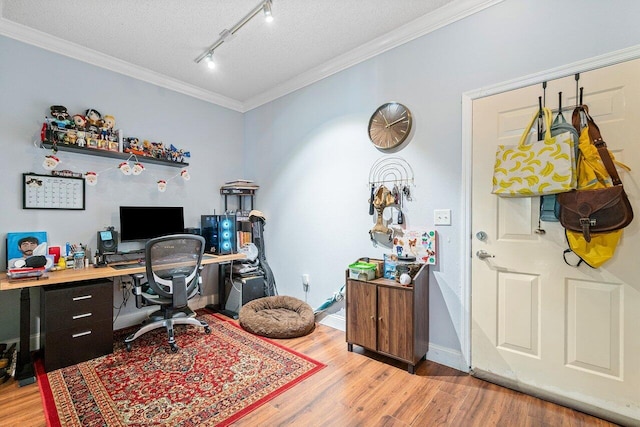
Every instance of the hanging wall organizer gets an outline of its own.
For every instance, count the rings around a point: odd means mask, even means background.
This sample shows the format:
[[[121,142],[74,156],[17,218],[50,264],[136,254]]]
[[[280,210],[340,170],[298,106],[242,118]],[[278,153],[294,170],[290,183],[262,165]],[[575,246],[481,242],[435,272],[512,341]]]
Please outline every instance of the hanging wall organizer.
[[[404,158],[397,156],[387,156],[381,158],[374,163],[370,169],[369,178],[370,195],[369,204],[369,214],[372,215],[377,212],[376,224],[369,232],[371,240],[377,241],[376,235],[380,234],[388,236],[388,240],[392,241],[393,230],[388,227],[388,223],[393,222],[393,218],[389,221],[384,221],[383,214],[385,208],[391,206],[396,207],[398,211],[397,220],[397,224],[404,224],[403,206],[404,200],[411,200],[411,188],[414,184],[414,174],[411,166]]]

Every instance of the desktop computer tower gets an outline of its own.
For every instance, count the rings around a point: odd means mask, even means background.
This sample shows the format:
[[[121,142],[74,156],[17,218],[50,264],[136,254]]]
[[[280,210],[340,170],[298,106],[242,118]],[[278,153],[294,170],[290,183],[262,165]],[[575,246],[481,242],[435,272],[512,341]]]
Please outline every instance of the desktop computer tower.
[[[217,219],[218,229],[218,234],[217,238],[218,242],[216,254],[230,254],[236,252],[236,217],[233,215],[219,215]]]
[[[228,254],[236,252],[236,220],[234,215],[201,215],[201,234],[205,239],[205,252],[219,254]]]
[[[227,298],[225,305],[225,310],[234,313],[239,313],[241,307],[248,302],[265,296],[264,287],[264,278],[261,274],[256,276],[242,277],[234,277],[232,282],[231,278],[226,278],[225,285]]]
[[[205,241],[205,253],[218,253],[218,224],[217,215],[201,215],[201,234]]]

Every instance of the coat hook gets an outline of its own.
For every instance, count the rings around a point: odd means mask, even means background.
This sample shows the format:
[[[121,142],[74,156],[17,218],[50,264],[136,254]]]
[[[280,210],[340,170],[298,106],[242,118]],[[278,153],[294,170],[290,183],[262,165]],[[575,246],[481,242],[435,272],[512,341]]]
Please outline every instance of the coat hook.
[[[558,95],[559,96],[558,107],[559,111],[562,112],[562,92],[559,92]]]

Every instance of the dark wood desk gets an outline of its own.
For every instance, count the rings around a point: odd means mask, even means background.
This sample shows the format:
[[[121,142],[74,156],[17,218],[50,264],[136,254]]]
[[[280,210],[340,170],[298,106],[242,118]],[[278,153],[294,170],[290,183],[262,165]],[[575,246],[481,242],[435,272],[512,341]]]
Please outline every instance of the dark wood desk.
[[[70,269],[48,272],[46,276],[33,280],[22,279],[18,280],[9,280],[4,272],[0,274],[0,291],[21,289],[20,306],[20,344],[17,361],[15,378],[21,386],[33,383],[35,379],[30,350],[30,288],[60,284],[65,284],[89,280],[118,277],[141,273],[146,273],[146,265],[137,265],[129,268],[97,267],[90,267],[76,270]],[[202,265],[223,263],[246,258],[244,254],[213,255],[205,254],[202,260]]]

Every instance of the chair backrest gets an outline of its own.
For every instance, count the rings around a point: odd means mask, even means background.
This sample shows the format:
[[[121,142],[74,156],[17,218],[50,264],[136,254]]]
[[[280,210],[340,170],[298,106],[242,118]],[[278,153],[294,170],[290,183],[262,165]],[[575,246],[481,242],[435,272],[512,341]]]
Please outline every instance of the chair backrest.
[[[192,295],[194,290],[198,285],[199,271],[204,251],[205,240],[202,236],[191,234],[174,234],[148,240],[145,246],[145,262],[148,284],[160,296],[173,299],[176,307],[185,306],[188,296]]]

